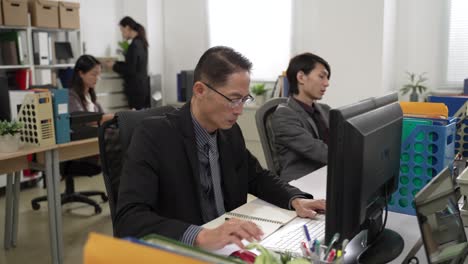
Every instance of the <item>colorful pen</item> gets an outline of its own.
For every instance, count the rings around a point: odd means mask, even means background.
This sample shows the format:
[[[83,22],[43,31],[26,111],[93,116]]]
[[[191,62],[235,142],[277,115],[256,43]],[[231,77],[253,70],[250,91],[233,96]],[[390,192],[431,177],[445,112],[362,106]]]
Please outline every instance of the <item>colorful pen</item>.
[[[320,241],[318,240],[316,240],[314,248],[315,248],[315,251],[317,255],[319,258],[320,260],[321,254],[321,250]]]
[[[330,242],[325,252],[324,261],[325,259],[328,255],[331,250],[332,250],[333,246],[338,240],[340,236],[340,234],[339,233],[335,233]]]
[[[349,241],[348,239],[344,239],[342,243],[342,245],[341,249],[344,254],[345,252],[345,250],[347,245]]]
[[[342,255],[342,250],[338,250],[336,255],[337,259],[341,257]]]
[[[319,240],[315,239],[312,244],[311,251],[311,252],[315,252],[317,250],[316,247],[318,241]]]
[[[335,249],[332,249],[330,252],[326,261],[329,262],[331,262],[335,259],[336,251]]]
[[[308,247],[306,248],[310,248],[312,247],[311,242],[311,240],[309,232],[307,227],[304,223],[303,227],[306,239],[307,239],[307,245]]]
[[[307,246],[305,242],[301,242],[301,246],[300,244],[301,250],[302,252],[304,257],[306,257],[310,256],[310,253]]]

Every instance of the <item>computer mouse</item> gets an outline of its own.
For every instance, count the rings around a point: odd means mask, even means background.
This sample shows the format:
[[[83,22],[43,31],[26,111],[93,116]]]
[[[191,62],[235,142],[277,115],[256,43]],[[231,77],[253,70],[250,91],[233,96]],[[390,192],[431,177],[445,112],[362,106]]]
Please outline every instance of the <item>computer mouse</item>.
[[[253,264],[255,261],[255,257],[256,259],[257,255],[247,250],[239,250],[230,254],[230,256],[231,256],[239,258],[244,261],[248,263],[249,263]]]

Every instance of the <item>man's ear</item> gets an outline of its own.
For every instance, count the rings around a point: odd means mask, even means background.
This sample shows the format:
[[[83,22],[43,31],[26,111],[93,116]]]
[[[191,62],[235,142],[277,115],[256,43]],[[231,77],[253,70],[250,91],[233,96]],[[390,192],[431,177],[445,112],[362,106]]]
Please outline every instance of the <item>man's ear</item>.
[[[304,83],[305,73],[302,71],[298,71],[300,72],[297,72],[296,76],[298,84],[302,84]]]
[[[193,90],[193,96],[202,96],[206,91],[205,87],[204,86],[201,82],[197,81],[198,82],[195,82],[192,88]]]

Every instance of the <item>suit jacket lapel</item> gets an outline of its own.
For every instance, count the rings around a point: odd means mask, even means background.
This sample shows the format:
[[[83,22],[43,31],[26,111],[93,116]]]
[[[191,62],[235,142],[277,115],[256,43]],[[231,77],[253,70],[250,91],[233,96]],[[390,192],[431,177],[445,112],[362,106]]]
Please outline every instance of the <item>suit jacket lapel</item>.
[[[226,132],[219,130],[218,133],[218,139],[219,159],[221,170],[222,187],[225,207],[226,211],[234,209],[233,205],[229,204],[229,201],[238,201],[235,198],[238,184],[238,180],[235,174],[235,170],[233,160],[233,148],[231,143],[227,137]]]
[[[293,109],[298,112],[301,117],[311,126],[317,138],[318,136],[318,130],[317,126],[311,117],[305,111],[294,99],[290,97],[288,100],[288,105]]]
[[[195,133],[193,127],[193,123],[190,110],[190,102],[188,102],[180,109],[178,114],[176,115],[177,119],[176,118],[177,126],[179,127],[183,137],[185,150],[188,159],[192,170],[192,177],[195,184],[198,202],[197,204],[200,205],[201,201],[202,193],[200,180],[199,163],[195,138]]]

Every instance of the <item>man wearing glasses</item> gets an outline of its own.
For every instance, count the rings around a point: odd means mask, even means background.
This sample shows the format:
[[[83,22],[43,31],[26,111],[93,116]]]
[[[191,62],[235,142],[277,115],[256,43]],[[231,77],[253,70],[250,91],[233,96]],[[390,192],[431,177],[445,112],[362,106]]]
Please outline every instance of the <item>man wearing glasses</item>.
[[[115,227],[117,236],[123,237],[127,236],[140,237],[154,233],[207,249],[219,249],[232,242],[243,248],[241,240],[261,239],[262,232],[254,223],[237,219],[231,219],[215,229],[201,228],[203,224],[246,203],[248,193],[284,208],[295,209],[298,215],[304,217],[314,217],[317,210],[325,210],[325,201],[308,199],[310,196],[291,186],[261,167],[257,160],[247,149],[240,129],[236,122],[242,112],[244,104],[253,99],[249,92],[251,63],[239,53],[228,47],[213,47],[206,51],[200,59],[195,69],[192,99],[180,109],[162,117],[144,120],[134,133],[123,169],[120,186]]]

